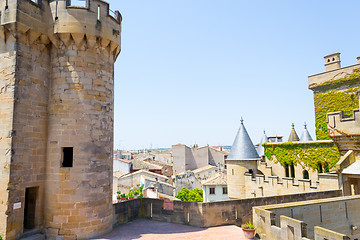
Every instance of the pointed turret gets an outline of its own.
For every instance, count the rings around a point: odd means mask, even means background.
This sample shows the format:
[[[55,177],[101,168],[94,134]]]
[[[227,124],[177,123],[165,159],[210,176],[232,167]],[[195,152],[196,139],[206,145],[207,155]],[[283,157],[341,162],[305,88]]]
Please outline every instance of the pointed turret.
[[[243,123],[243,119],[241,119],[241,124],[236,137],[231,148],[231,150],[227,160],[256,160],[260,158],[251,140]]]
[[[292,129],[289,137],[288,142],[295,142],[300,140],[296,132],[294,127],[294,123],[292,123]]]
[[[301,136],[300,141],[305,142],[313,141],[313,140],[309,132],[308,133],[306,122],[305,122],[304,126],[304,130]]]
[[[260,142],[258,147],[257,152],[260,157],[264,156],[264,147],[262,146],[265,142],[269,142],[269,140],[265,132],[265,130],[262,138]]]
[[[241,124],[233,144],[229,155],[226,160],[227,168],[228,190],[228,196],[231,198],[237,198],[235,199],[243,198],[249,195],[246,191],[246,183],[245,176],[248,175],[255,176],[257,173],[257,162],[260,158],[247,132],[242,119],[241,120]]]

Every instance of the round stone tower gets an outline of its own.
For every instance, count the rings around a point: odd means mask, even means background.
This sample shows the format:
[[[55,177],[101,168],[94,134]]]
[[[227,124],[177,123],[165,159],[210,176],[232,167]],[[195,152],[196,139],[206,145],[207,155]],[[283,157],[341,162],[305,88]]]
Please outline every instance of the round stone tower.
[[[85,0],[82,5],[76,5],[80,1],[62,0],[9,0],[0,2],[0,58],[0,93],[0,113],[6,115],[6,119],[0,117],[0,170],[0,176],[5,182],[0,182],[0,236],[6,239],[17,239],[30,229],[34,232],[45,232],[49,239],[86,239],[111,231],[112,227],[112,179],[114,64],[120,52],[121,15],[118,11],[112,12],[109,8],[109,4],[101,0]]]
[[[245,175],[250,173],[253,177],[257,172],[257,162],[260,158],[247,132],[242,119],[241,124],[236,137],[232,146],[228,157],[226,160],[227,168],[227,172],[228,194],[230,198],[240,199],[246,197],[246,186]]]

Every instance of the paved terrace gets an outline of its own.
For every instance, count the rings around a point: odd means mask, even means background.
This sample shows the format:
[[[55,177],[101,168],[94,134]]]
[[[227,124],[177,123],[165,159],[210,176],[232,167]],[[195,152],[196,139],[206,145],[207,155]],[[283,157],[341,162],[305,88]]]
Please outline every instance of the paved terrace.
[[[160,222],[152,220],[142,219],[138,219],[114,229],[111,233],[96,240],[128,240],[132,239],[153,240],[169,239],[170,240],[182,240],[186,239],[199,240],[204,239],[208,240],[229,239],[245,240],[246,239],[243,235],[241,228],[234,225],[223,226],[207,228],[200,228],[184,225],[170,223]]]

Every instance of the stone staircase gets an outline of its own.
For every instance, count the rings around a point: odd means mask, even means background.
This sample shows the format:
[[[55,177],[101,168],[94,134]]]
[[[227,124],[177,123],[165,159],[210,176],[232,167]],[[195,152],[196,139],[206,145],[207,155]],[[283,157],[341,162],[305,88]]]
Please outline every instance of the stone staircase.
[[[42,234],[40,229],[35,229],[37,228],[30,230],[28,230],[24,231],[22,238],[19,240],[45,240],[46,238],[45,234]]]
[[[29,235],[31,236],[26,236],[20,239],[23,240],[44,240],[46,239],[45,234],[37,233],[38,234]]]

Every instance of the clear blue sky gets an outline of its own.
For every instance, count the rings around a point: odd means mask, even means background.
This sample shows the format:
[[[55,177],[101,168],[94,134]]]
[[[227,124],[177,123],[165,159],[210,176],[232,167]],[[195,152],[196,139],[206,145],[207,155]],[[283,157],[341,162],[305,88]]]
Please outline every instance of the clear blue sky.
[[[358,29],[360,1],[338,1],[312,0],[300,1],[278,0],[274,1],[210,0],[137,0],[110,0],[111,9],[118,9],[123,15],[122,42],[122,51],[115,65],[115,127],[114,148],[129,149],[168,147],[177,143],[206,145],[232,145],[242,117],[254,144],[258,143],[264,129],[268,135],[275,134],[283,135],[287,140],[293,121],[299,136],[302,132],[304,120],[308,123],[308,128],[314,139],[314,118],[313,95],[307,88],[307,76],[324,71],[323,55],[335,52],[341,52],[342,66],[356,64],[356,57],[360,54],[359,33]]]

